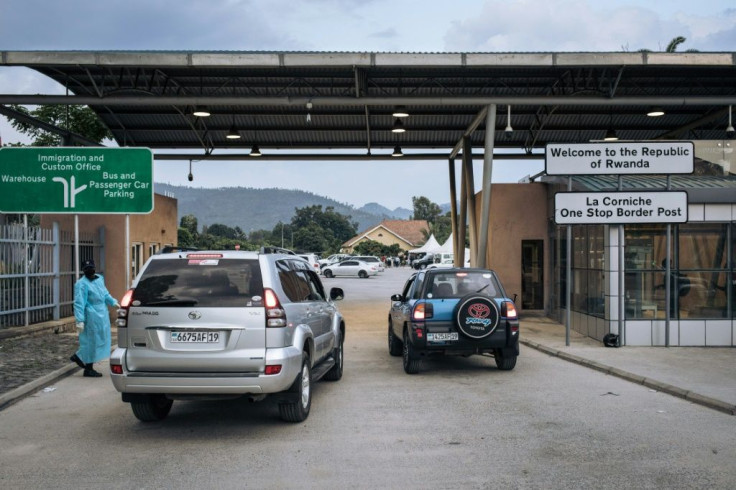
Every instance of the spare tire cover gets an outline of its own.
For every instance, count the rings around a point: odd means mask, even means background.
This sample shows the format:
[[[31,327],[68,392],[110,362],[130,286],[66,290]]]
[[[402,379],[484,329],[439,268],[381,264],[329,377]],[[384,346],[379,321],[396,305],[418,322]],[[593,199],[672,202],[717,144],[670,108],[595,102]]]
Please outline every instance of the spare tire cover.
[[[474,294],[461,298],[458,304],[454,315],[455,323],[459,331],[466,336],[472,339],[482,339],[492,334],[498,325],[500,316],[498,309],[494,301],[490,297]]]

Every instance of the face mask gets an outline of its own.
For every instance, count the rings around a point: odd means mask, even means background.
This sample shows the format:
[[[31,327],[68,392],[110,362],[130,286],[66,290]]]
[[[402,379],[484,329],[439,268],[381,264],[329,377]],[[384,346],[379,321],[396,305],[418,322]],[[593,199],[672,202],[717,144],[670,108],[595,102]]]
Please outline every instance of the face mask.
[[[90,279],[94,278],[95,274],[95,269],[86,269],[84,272],[85,276],[89,279]]]

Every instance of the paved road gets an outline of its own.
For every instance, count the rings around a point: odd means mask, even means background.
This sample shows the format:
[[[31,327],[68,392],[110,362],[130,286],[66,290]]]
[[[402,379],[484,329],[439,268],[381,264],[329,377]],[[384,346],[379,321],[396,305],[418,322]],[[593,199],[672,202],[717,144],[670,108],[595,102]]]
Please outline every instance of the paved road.
[[[176,402],[169,417],[161,423],[140,424],[113,389],[107,375],[101,379],[82,378],[80,372],[55,384],[53,391],[40,392],[0,412],[0,486],[4,488],[155,488],[159,487],[208,488],[736,488],[736,438],[733,417],[525,348],[514,372],[498,372],[492,359],[476,357],[431,361],[418,376],[404,375],[400,359],[388,356],[385,337],[388,296],[399,291],[408,270],[387,270],[383,276],[366,280],[332,279],[324,283],[345,287],[347,298],[341,305],[348,322],[344,378],[339,383],[317,382],[310,417],[301,425],[280,422],[276,405],[268,401],[253,404],[237,400],[222,402]],[[360,298],[362,288],[370,288],[374,299]]]

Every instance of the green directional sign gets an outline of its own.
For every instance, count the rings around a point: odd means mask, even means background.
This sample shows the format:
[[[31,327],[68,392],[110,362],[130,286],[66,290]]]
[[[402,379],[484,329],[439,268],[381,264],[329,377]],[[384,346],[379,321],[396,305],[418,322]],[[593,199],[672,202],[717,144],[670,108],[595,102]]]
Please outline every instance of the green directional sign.
[[[5,147],[0,150],[0,212],[7,213],[128,214],[147,214],[153,211],[153,156],[151,150],[146,148],[60,147],[27,148]]]

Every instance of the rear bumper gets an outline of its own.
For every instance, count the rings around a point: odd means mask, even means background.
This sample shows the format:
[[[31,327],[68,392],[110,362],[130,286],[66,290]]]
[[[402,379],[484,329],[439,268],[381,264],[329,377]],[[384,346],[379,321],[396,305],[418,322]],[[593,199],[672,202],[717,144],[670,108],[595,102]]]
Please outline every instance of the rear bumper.
[[[460,355],[467,354],[492,352],[497,349],[501,349],[509,355],[519,355],[519,320],[511,320],[503,319],[501,325],[489,336],[480,340],[473,340],[465,337],[462,333],[458,333],[458,340],[442,342],[428,342],[426,333],[434,331],[451,331],[456,332],[455,328],[450,329],[444,328],[427,328],[426,324],[412,324],[411,335],[411,342],[418,355],[441,354],[451,355],[456,354]],[[417,334],[417,329],[422,331],[421,338]]]
[[[301,370],[302,352],[294,347],[267,349],[265,365],[281,364],[282,368],[280,373],[275,375],[266,375],[262,372],[228,373],[208,372],[204,373],[188,372],[132,372],[128,370],[125,362],[126,348],[117,348],[110,357],[110,366],[122,366],[122,374],[110,374],[114,386],[120,393],[209,395],[226,394],[238,395],[247,394],[268,394],[282,392],[289,388]]]

